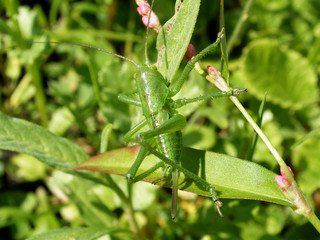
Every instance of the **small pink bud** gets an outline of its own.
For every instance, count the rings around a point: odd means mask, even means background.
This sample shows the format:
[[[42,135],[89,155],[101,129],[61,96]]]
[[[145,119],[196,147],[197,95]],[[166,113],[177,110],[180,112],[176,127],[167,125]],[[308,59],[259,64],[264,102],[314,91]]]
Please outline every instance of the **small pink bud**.
[[[285,174],[282,168],[280,168],[280,172],[282,176],[285,176]],[[290,171],[292,175],[293,177],[294,175],[294,174],[291,168],[288,166],[288,168]]]
[[[150,9],[150,6],[147,0],[136,0],[136,4],[139,6],[143,4],[145,4],[149,6]]]
[[[287,189],[290,185],[290,184],[282,168],[280,168],[280,171],[281,175],[277,175],[276,174],[275,179],[278,185],[282,191],[287,190]],[[292,175],[293,177],[294,175],[291,168],[289,167],[288,167]]]
[[[142,3],[137,9],[138,13],[142,16],[147,16],[150,10],[150,9],[149,5],[148,5],[144,3]]]
[[[159,32],[159,30],[161,27],[159,20],[157,16],[157,15],[152,12],[151,13],[149,24],[149,28],[156,31],[157,32]],[[143,24],[147,27],[148,25],[148,18],[150,17],[146,16],[143,16],[142,19]]]
[[[280,175],[276,175],[275,178],[276,181],[279,187],[283,192],[285,190],[290,186],[289,182],[286,177],[284,177]]]
[[[216,78],[217,76],[221,76],[221,73],[213,67],[208,65],[207,68],[207,69],[209,76],[213,77],[211,78]]]
[[[188,62],[189,61],[193,58],[192,57],[196,56],[196,54],[197,54],[195,49],[193,45],[191,44],[189,44],[185,54],[184,56],[184,60]]]

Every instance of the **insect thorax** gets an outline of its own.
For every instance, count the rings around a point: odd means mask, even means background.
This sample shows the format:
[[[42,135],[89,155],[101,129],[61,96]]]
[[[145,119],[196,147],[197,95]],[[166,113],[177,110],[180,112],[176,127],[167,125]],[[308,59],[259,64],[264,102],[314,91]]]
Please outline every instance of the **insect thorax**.
[[[160,110],[164,106],[169,93],[169,89],[166,85],[166,82],[162,75],[156,70],[149,67],[145,65],[140,65],[138,69],[138,73],[136,75],[136,82],[140,99],[142,106],[144,116],[149,116],[154,113]]]

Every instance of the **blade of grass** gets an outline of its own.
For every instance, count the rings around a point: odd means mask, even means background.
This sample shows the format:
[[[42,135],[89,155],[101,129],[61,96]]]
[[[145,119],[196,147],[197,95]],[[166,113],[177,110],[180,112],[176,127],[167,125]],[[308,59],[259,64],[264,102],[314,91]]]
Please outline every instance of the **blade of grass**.
[[[251,161],[255,150],[256,144],[258,139],[258,135],[254,130],[250,146],[250,148],[246,157],[247,160]],[[265,93],[265,95],[260,105],[258,113],[257,125],[260,127],[262,122],[264,110],[265,110],[266,96],[267,93]]]
[[[36,94],[35,96],[36,104],[40,114],[41,120],[43,126],[46,127],[48,126],[48,117],[46,103],[46,97],[44,91],[43,84],[41,80],[41,75],[39,69],[40,69],[40,65],[38,61],[36,60],[32,63],[27,65],[27,69],[31,76],[36,89]]]
[[[252,0],[248,0],[246,3],[245,7],[244,7],[239,19],[232,33],[228,42],[227,51],[228,54],[230,54],[237,40],[239,39],[242,28],[244,23],[247,19],[248,17],[248,13],[252,4]]]
[[[221,73],[224,79],[227,79],[227,82],[229,86],[229,79],[228,60],[227,45],[226,36],[226,32],[225,30],[224,36],[221,40],[220,42],[221,54]],[[224,9],[224,0],[221,0],[220,3],[220,20],[219,18],[220,24],[220,31],[224,28],[225,28]]]

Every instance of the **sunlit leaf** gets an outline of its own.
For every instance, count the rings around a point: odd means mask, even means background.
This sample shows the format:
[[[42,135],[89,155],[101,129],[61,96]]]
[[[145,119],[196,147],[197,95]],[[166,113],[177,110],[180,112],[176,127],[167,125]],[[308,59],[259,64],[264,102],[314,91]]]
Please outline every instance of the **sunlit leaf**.
[[[55,239],[64,240],[69,240],[73,239],[82,240],[93,240],[105,235],[115,232],[119,232],[119,230],[102,228],[94,227],[90,227],[92,228],[64,228],[56,230],[52,230],[42,234],[40,234],[36,236],[28,238],[27,240],[57,240]],[[131,239],[129,236],[125,236],[130,238]]]
[[[247,84],[247,87],[249,91],[260,99],[263,99],[264,93],[268,91],[268,100],[285,107],[301,108],[305,104],[309,103],[316,100],[318,96],[317,82],[317,78],[314,70],[306,58],[305,58],[297,52],[281,46],[278,42],[269,40],[258,40],[251,43],[247,48],[243,59],[244,69],[244,80]]]
[[[184,0],[181,4],[177,0],[176,7],[176,12],[174,16],[164,25],[158,36],[157,42],[158,58],[158,69],[161,74],[170,82],[172,80],[180,65],[180,63],[185,53],[191,38],[197,18],[200,5],[200,0]]]
[[[280,204],[292,206],[289,200],[285,198],[275,181],[274,177],[274,173],[252,162],[242,160],[226,155],[206,151],[184,148],[182,154],[182,160],[181,165],[190,171],[200,176],[210,183],[214,185],[220,198],[238,198],[262,200]],[[114,150],[95,156],[85,161],[75,168],[75,170],[88,170],[120,175],[125,175],[136,158],[140,148],[139,146],[134,146]],[[179,183],[179,189],[196,193],[202,195],[208,196],[211,195],[200,186],[186,178],[184,174],[180,174]],[[161,160],[150,154],[143,162],[139,169],[138,174],[147,170]],[[152,173],[143,180],[150,182],[162,176],[163,170],[159,169]],[[165,181],[158,184],[167,187],[171,187],[170,181]]]

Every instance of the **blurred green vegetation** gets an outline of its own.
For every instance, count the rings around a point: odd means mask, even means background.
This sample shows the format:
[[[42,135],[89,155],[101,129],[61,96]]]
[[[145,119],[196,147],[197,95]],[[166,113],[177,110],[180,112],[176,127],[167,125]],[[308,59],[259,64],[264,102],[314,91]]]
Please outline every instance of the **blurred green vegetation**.
[[[91,45],[123,55],[139,63],[144,62],[145,29],[136,10],[135,2],[119,0],[69,1],[52,0],[44,1],[0,0],[0,110],[8,115],[28,120],[43,126],[55,134],[69,139],[81,146],[88,154],[93,155],[98,153],[101,132],[108,123],[112,124],[113,130],[109,139],[109,149],[127,146],[123,139],[124,134],[140,120],[141,110],[117,101],[117,94],[134,89],[133,75],[135,68],[128,63],[104,53],[76,46],[52,44],[30,44],[35,41],[64,41]],[[262,125],[263,130],[279,152],[286,155],[286,160],[293,170],[298,183],[309,202],[319,216],[320,127],[319,88],[320,58],[320,2],[316,0],[254,0],[238,32],[234,33],[242,18],[242,11],[247,1],[238,0],[225,2],[225,19],[229,58],[230,82],[233,87],[249,89],[247,93],[239,99],[253,116],[257,116],[260,103],[267,91],[267,102]],[[67,174],[51,169],[29,156],[3,151],[0,155],[0,230],[2,239],[23,239],[53,229],[65,227],[105,226],[129,229],[128,214],[116,193],[107,188],[78,178],[71,181]],[[235,200],[223,200],[224,219],[219,218],[210,199],[185,194],[180,197],[178,219],[172,222],[169,212],[171,201],[170,191],[140,182],[128,188],[124,178],[112,176],[123,190],[131,192],[136,219],[144,236],[153,239],[275,239],[319,239],[319,236],[305,218],[297,215],[289,208],[255,201]],[[185,146],[219,152],[245,159],[249,150],[253,131],[235,107],[226,99],[194,104],[183,108],[179,111],[188,118],[188,125],[183,131]],[[192,40],[193,45],[199,51],[214,41],[219,30],[219,0],[203,0]],[[191,97],[214,91],[214,87],[193,72],[177,97]],[[279,171],[276,161],[259,139],[252,160],[275,172]],[[162,0],[155,2],[154,9],[163,25],[174,13],[174,1]],[[148,55],[156,62],[155,40],[157,35],[151,32],[148,42]],[[203,66],[209,65],[220,66],[219,51],[202,61]],[[289,148],[310,132],[314,133],[292,149]],[[112,235],[110,239],[130,239],[131,235],[122,236]],[[84,193],[90,188],[89,195],[81,196],[75,192]]]

